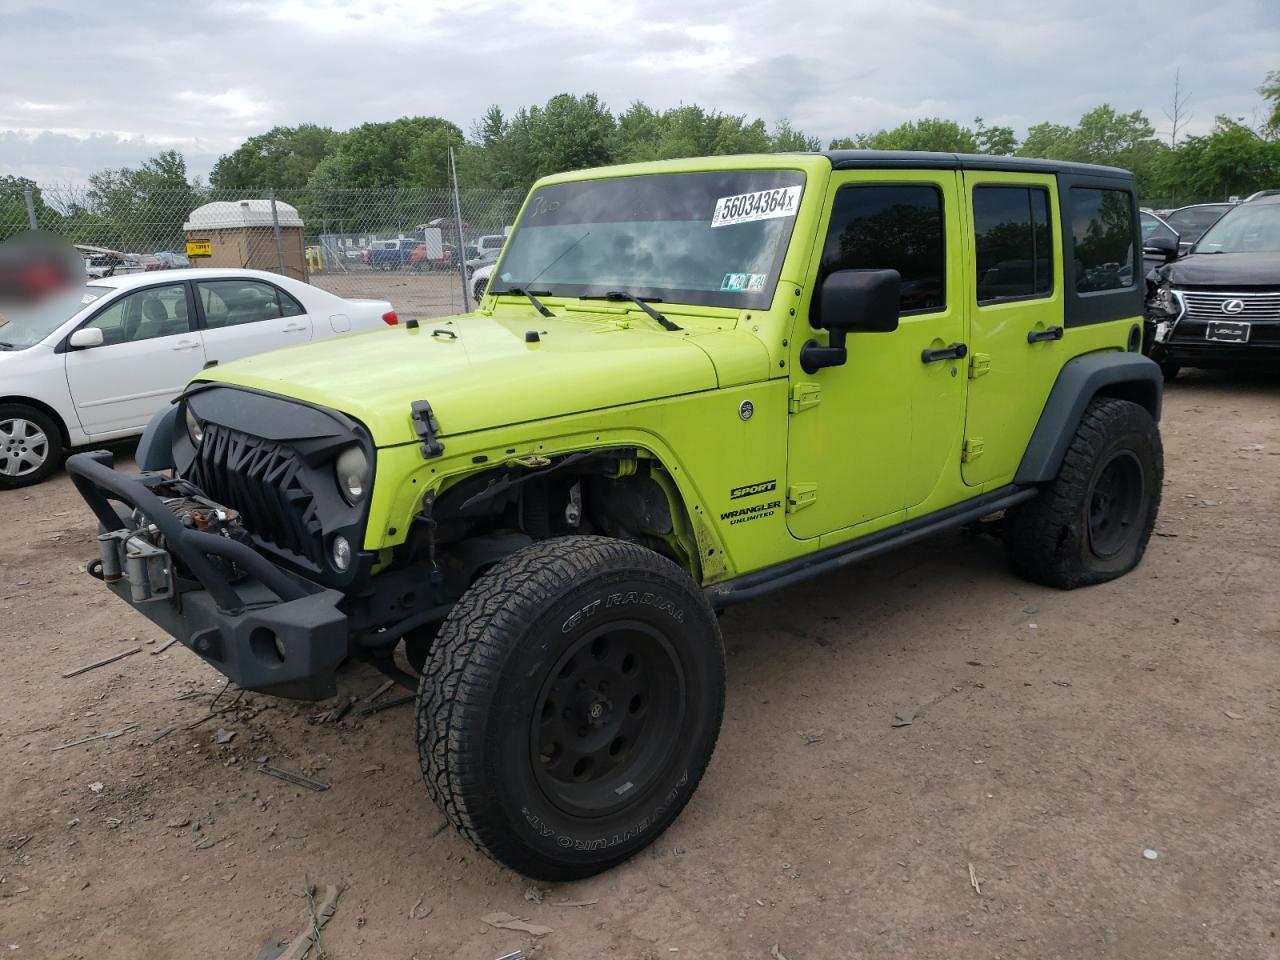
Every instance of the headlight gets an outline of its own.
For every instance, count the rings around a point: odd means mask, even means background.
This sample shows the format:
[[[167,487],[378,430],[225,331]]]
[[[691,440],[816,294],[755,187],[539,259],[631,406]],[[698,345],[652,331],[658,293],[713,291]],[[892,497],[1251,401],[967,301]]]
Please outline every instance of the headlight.
[[[203,440],[204,430],[203,425],[194,415],[189,405],[185,405],[184,410],[186,426],[188,434],[193,444],[198,447]]]
[[[1181,311],[1181,304],[1176,296],[1170,287],[1162,285],[1158,290],[1156,296],[1156,303],[1157,307],[1169,316],[1177,316]]]
[[[370,476],[369,462],[363,450],[358,446],[352,446],[343,451],[336,460],[335,469],[338,485],[345,499],[353,506],[363,501],[367,495]]]

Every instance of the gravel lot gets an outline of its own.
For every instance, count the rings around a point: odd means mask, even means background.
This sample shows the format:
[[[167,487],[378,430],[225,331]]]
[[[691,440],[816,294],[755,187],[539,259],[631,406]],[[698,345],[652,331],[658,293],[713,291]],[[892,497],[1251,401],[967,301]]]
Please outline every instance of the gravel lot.
[[[702,957],[787,958],[1276,958],[1280,949],[1280,379],[1194,372],[1168,388],[1164,425],[1168,475],[1161,518],[1144,563],[1127,579],[1065,594],[1021,583],[1006,571],[999,542],[986,533],[959,533],[731,611],[721,620],[730,656],[727,715],[716,756],[699,792],[674,827],[636,860],[591,881],[540,889],[484,860],[448,829],[419,781],[410,706],[319,724],[330,704],[297,704],[246,694],[232,711],[199,726],[220,678],[180,646],[156,654],[165,637],[79,571],[94,551],[92,521],[64,475],[33,491],[0,493],[0,641],[7,656],[0,692],[0,953],[18,958],[256,957],[262,944],[293,937],[304,925],[304,884],[346,884],[323,938],[328,957],[494,959],[517,949],[558,959]],[[542,938],[488,927],[479,918],[500,910],[552,929]],[[316,793],[259,773],[259,758],[332,785]],[[342,696],[369,694],[382,678],[361,664],[341,675]],[[142,652],[68,680],[62,672],[137,645]],[[54,751],[61,743],[133,726],[126,734]],[[891,727],[897,710],[913,711],[911,726]]]

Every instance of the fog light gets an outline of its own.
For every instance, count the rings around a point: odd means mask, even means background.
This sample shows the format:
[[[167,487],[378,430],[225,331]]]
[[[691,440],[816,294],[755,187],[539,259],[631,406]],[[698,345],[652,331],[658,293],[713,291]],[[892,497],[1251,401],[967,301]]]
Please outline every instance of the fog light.
[[[350,543],[344,536],[339,535],[334,538],[332,546],[332,559],[333,565],[339,572],[345,572],[350,565],[352,554]]]

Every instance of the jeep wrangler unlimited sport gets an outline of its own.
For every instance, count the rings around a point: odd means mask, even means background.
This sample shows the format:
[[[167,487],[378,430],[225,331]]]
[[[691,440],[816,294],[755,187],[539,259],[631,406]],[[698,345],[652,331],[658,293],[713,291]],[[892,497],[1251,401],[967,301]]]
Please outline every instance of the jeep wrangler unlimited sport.
[[[146,432],[134,475],[113,470],[109,453],[77,454],[67,466],[103,528],[92,575],[243,688],[305,699],[334,696],[337,666],[358,655],[417,690],[417,743],[427,789],[457,829],[490,857],[533,878],[574,879],[611,867],[655,840],[691,797],[714,749],[724,704],[724,658],[716,611],[1000,511],[1012,569],[1039,583],[1067,589],[1114,579],[1140,562],[1161,497],[1160,369],[1140,352],[1144,284],[1133,178],[1121,169],[949,154],[836,152],[670,161],[549,176],[532,188],[478,311],[272,353],[206,371]]]

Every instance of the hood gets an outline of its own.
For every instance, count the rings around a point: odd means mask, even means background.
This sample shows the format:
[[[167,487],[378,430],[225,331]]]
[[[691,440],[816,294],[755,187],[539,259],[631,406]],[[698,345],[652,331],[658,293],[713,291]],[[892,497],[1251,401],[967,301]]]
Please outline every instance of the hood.
[[[1161,268],[1158,272],[1162,279],[1166,279],[1174,286],[1200,286],[1245,287],[1263,286],[1280,287],[1280,253],[1192,253]]]
[[[210,370],[199,379],[248,387],[340,410],[366,424],[378,447],[418,441],[410,415],[413,401],[428,400],[444,436],[713,389],[721,384],[711,354],[723,355],[736,383],[768,376],[768,352],[755,336],[734,331],[650,330],[642,318],[619,324],[619,315],[577,313],[544,318],[529,311],[528,317],[471,315],[423,321],[416,330],[402,326],[332,339],[252,357]],[[525,339],[536,330],[537,340]]]

